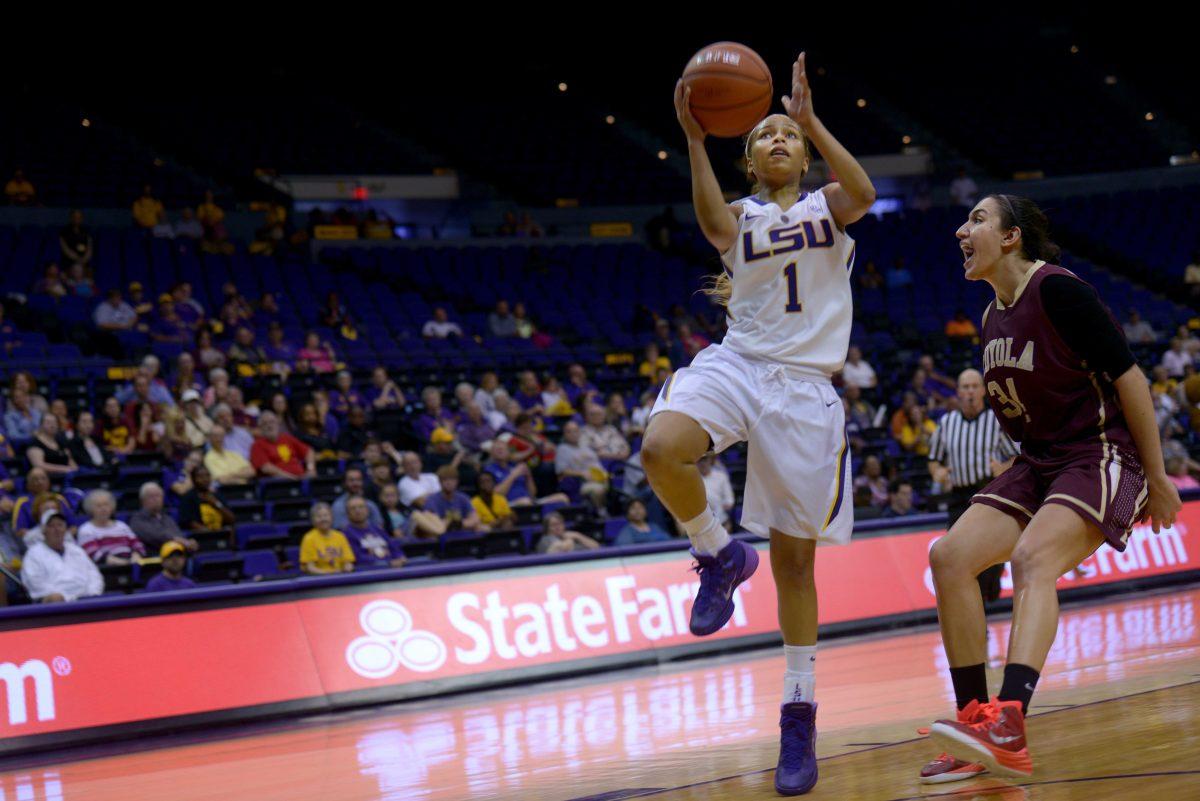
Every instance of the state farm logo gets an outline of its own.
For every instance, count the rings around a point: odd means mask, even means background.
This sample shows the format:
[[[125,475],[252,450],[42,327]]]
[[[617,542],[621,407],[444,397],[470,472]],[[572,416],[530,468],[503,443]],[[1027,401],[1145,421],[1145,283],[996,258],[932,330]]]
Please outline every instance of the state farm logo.
[[[376,600],[365,605],[359,613],[359,622],[366,634],[353,640],[346,649],[346,660],[351,669],[364,678],[379,679],[391,676],[401,666],[415,672],[432,672],[442,667],[447,657],[447,649],[442,640],[431,632],[412,630],[412,617],[408,610],[400,604],[389,600]]]
[[[33,682],[36,716],[38,721],[53,720],[56,715],[53,678],[50,666],[42,660],[32,659],[26,661],[19,666],[11,662],[0,663],[0,681],[5,684],[8,712],[8,721],[11,726],[28,723],[28,711],[26,685],[29,680]],[[70,662],[64,657],[57,657],[54,661],[54,672],[61,676],[67,676],[71,670]]]

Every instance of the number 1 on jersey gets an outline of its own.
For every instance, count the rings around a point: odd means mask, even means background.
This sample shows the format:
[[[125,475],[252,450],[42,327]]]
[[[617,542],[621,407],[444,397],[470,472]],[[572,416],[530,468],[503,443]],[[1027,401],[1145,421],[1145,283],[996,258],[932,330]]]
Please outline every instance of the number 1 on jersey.
[[[801,301],[798,297],[797,268],[797,262],[792,262],[785,266],[783,271],[787,282],[787,302],[785,306],[785,312],[801,312],[803,309]]]

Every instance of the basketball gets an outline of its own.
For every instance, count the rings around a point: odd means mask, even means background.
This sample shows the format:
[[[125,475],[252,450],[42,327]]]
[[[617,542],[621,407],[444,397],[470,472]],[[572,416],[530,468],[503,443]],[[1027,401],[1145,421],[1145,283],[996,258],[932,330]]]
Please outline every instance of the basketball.
[[[690,105],[692,113],[707,133],[719,137],[736,137],[746,133],[767,114],[770,107],[773,86],[769,69],[761,57],[751,49],[742,44],[731,42],[719,42],[702,48],[689,61],[682,75],[685,86],[691,89]]]

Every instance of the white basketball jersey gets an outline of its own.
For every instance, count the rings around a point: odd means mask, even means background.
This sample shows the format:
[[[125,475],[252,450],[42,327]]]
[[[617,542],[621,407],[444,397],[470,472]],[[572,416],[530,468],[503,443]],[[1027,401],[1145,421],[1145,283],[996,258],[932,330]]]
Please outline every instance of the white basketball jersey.
[[[751,196],[741,201],[743,209],[736,241],[721,259],[733,282],[729,307],[730,321],[722,344],[747,357],[773,361],[828,376],[842,369],[848,348],[852,319],[851,274],[855,252],[854,240],[836,227],[823,190],[805,194],[788,210]]]

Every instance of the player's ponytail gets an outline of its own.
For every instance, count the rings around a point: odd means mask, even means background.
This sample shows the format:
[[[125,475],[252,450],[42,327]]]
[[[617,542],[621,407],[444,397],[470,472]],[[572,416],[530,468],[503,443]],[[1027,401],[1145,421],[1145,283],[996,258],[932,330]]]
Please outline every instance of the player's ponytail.
[[[1040,260],[1056,264],[1062,250],[1049,238],[1049,221],[1045,214],[1033,200],[1020,196],[996,193],[988,196],[996,201],[999,208],[1001,225],[1003,229],[1019,228],[1021,232],[1021,252],[1029,261]]]
[[[723,269],[719,274],[706,280],[700,291],[718,305],[728,308],[732,292],[732,283],[729,274]]]

